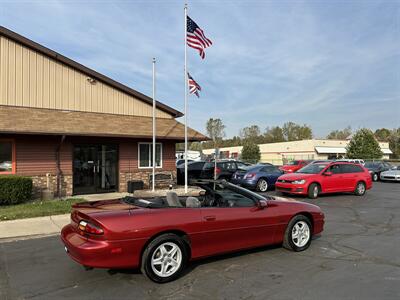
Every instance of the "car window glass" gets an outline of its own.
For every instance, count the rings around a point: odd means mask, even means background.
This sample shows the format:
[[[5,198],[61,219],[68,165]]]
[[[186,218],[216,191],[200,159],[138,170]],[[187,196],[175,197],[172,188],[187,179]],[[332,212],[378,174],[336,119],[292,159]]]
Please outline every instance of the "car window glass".
[[[331,174],[338,174],[343,173],[341,167],[341,165],[332,165],[329,169],[328,171],[333,173]]]

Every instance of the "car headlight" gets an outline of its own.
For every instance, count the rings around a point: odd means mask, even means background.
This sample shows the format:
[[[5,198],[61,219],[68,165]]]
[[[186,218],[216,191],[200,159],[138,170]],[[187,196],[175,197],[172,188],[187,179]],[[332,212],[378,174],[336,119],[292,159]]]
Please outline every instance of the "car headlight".
[[[303,184],[307,181],[303,179],[304,180],[296,180],[291,183],[295,184]]]

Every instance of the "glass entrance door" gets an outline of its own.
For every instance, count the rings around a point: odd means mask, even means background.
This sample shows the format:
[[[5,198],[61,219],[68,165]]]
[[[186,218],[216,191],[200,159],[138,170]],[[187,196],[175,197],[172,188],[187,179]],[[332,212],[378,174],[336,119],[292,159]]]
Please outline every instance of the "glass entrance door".
[[[73,168],[74,194],[84,194],[108,192],[117,191],[118,183],[118,146],[111,144],[87,144],[85,145],[75,145],[74,147]]]

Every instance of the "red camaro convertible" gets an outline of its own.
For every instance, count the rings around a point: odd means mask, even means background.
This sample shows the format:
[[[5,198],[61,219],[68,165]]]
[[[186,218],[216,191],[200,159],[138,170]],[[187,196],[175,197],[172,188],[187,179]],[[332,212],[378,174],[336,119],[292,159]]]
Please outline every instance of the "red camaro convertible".
[[[250,191],[223,181],[200,181],[196,183],[201,189],[198,197],[178,197],[175,192],[168,192],[166,197],[143,199],[132,197],[115,200],[91,202],[74,205],[71,215],[71,223],[63,228],[61,236],[67,252],[71,258],[86,267],[109,268],[140,268],[145,275],[155,282],[167,282],[176,279],[184,268],[188,261],[217,254],[273,244],[282,244],[285,248],[295,251],[303,251],[309,247],[313,235],[319,234],[323,230],[324,216],[319,207],[311,204],[259,195]]]

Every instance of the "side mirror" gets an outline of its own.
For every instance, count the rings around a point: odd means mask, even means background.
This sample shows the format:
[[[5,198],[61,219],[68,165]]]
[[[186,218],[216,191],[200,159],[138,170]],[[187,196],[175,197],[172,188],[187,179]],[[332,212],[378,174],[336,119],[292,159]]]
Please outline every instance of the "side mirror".
[[[266,208],[268,204],[266,200],[259,200],[259,205],[258,205],[260,209],[262,209]]]
[[[325,171],[323,175],[328,176],[332,176],[332,172],[328,171],[326,173]]]

